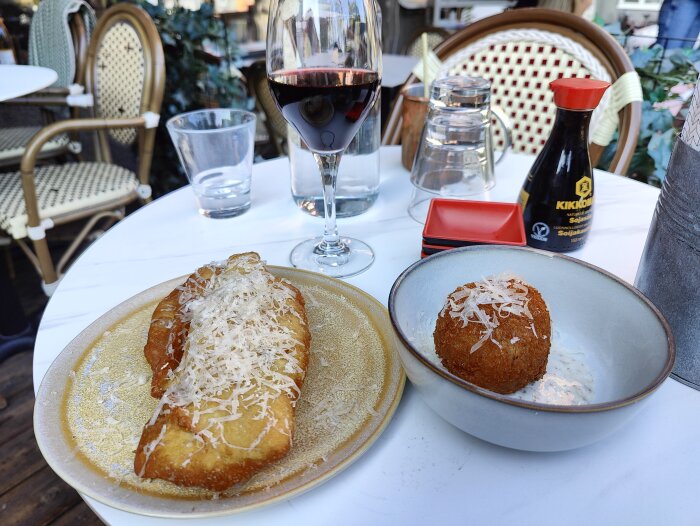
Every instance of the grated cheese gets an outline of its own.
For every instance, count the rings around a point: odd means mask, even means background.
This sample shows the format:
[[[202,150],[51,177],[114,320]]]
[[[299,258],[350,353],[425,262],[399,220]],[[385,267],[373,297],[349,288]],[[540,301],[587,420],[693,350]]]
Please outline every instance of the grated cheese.
[[[471,323],[476,323],[485,326],[480,333],[481,337],[470,349],[471,354],[482,347],[485,342],[489,340],[501,349],[502,345],[493,338],[493,332],[500,324],[500,319],[512,316],[525,316],[529,319],[534,319],[528,307],[529,301],[527,297],[529,289],[518,277],[510,273],[503,273],[499,275],[487,277],[481,281],[475,282],[473,288],[463,287],[449,295],[441,312],[441,316],[447,312],[451,317],[459,319],[464,327]],[[483,306],[490,306],[494,312],[490,317]]]
[[[178,314],[190,325],[182,360],[169,377],[172,381],[159,402],[149,424],[153,425],[161,411],[170,408],[184,408],[191,416],[197,440],[244,449],[254,449],[271,428],[277,424],[271,413],[271,403],[283,393],[295,400],[300,391],[291,375],[304,372],[293,351],[297,345],[304,344],[295,338],[291,330],[276,321],[281,317],[288,314],[301,317],[288,303],[295,298],[292,290],[272,278],[262,262],[256,258],[242,258],[236,267],[212,266],[215,274],[196,296],[181,288],[181,309]],[[243,410],[257,410],[254,419],[266,421],[263,430],[250,444],[243,446],[232,445],[224,438],[224,423],[240,419]]]

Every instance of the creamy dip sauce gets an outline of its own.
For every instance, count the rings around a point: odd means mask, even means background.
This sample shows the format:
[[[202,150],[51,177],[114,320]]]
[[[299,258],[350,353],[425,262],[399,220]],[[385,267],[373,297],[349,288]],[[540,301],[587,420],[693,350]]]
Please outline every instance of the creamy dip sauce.
[[[549,356],[545,376],[509,396],[526,401],[556,405],[580,405],[592,403],[593,398],[593,377],[583,358],[583,353],[571,350],[554,341]]]
[[[594,378],[586,362],[584,353],[567,348],[558,341],[556,333],[554,333],[545,375],[541,379],[510,395],[505,395],[519,400],[554,405],[583,405],[591,403],[594,397]],[[421,331],[412,338],[409,338],[416,348],[430,361],[446,373],[451,374],[442,364],[440,359],[435,350],[432,331]]]

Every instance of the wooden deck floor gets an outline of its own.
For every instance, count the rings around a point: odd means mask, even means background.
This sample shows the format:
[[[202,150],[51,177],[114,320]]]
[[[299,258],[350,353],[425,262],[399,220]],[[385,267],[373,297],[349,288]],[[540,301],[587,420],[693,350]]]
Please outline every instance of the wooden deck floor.
[[[0,458],[0,524],[10,526],[71,525],[71,526],[103,524],[75,491],[58,477],[45,462],[35,441],[32,423],[34,396],[32,384],[32,352],[21,352],[0,363],[0,394],[6,401],[6,405],[0,409],[0,443],[2,447]],[[4,404],[0,398],[0,407]]]

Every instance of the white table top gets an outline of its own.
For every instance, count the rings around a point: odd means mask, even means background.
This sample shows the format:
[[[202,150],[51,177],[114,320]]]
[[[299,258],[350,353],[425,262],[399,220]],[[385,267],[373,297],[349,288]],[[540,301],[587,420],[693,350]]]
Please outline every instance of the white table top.
[[[235,65],[240,68],[250,67],[255,62],[261,60],[265,61],[265,54],[260,52],[264,52],[266,48],[266,41],[249,41],[249,42],[236,43],[240,55],[236,61]],[[217,55],[223,56],[223,51],[218,50]]]
[[[45,67],[22,65],[0,65],[0,78],[3,80],[0,83],[0,101],[14,98],[29,94],[52,85],[57,80],[58,76],[54,70]]]
[[[419,61],[417,57],[384,53],[382,59],[383,72],[382,73],[382,87],[394,88],[402,85],[406,80],[413,69]]]
[[[242,42],[235,45],[239,48],[241,55],[245,56],[252,53],[258,53],[266,50],[266,41],[250,41],[246,42]]]
[[[700,421],[698,417],[700,393],[669,378],[648,402],[644,410],[623,429],[598,444],[574,451],[548,454],[514,451],[485,443],[459,431],[434,414],[408,383],[396,415],[376,443],[354,464],[327,482],[296,498],[237,516],[198,520],[197,524],[283,525],[432,524],[614,524],[697,524],[700,513],[696,476],[700,471]],[[288,161],[284,158],[254,166],[251,210],[238,218],[217,221],[199,216],[190,188],[181,189],[140,209],[108,231],[76,261],[50,300],[41,323],[34,353],[35,389],[53,359],[75,335],[110,308],[146,288],[173,277],[189,273],[197,266],[241,251],[256,250],[271,264],[288,265],[288,254],[296,243],[322,231],[322,220],[305,215],[296,208],[289,194]],[[367,272],[347,280],[385,303],[396,275],[419,258],[422,227],[407,216],[410,187],[407,171],[401,167],[398,146],[381,150],[382,176],[379,201],[364,215],[339,221],[341,233],[356,236],[371,244],[378,259]],[[596,176],[595,218],[588,244],[571,255],[600,266],[632,283],[658,194],[657,189],[600,171]],[[496,167],[497,183],[490,196],[493,201],[514,201],[533,157],[510,154]],[[132,515],[86,499],[92,508],[109,524],[156,525],[166,521]]]

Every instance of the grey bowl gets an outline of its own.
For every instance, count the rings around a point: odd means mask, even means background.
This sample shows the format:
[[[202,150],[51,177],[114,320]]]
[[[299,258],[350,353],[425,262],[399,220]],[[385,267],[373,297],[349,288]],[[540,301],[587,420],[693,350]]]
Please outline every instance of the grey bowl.
[[[668,323],[648,299],[631,286],[602,269],[569,257],[528,248],[497,246],[472,246],[443,252],[417,262],[402,273],[393,285],[389,299],[389,312],[397,340],[397,348],[408,377],[428,405],[440,416],[463,431],[486,441],[511,448],[533,451],[555,451],[573,449],[593,443],[611,434],[632,418],[672,371],[675,354],[673,340]],[[548,304],[552,320],[553,338],[578,348],[593,378],[593,395],[590,403],[583,405],[555,405],[525,401],[486,390],[452,375],[429,357],[434,351],[432,335],[437,317],[447,295],[460,285],[506,271],[514,272],[539,290]]]

